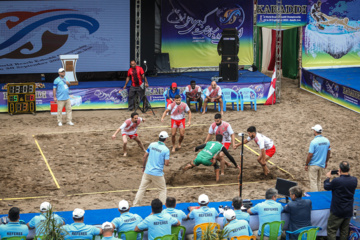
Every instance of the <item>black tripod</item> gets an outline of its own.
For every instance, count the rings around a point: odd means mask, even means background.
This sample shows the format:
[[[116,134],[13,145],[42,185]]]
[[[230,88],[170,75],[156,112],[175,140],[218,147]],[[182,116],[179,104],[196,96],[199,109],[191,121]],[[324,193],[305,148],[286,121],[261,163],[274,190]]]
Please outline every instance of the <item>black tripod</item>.
[[[136,108],[135,109],[135,113],[139,108],[142,113],[146,113],[150,108],[154,116],[155,114],[152,108],[150,103],[147,98],[146,93],[146,85],[144,81],[143,85],[144,83],[144,90],[143,94],[142,99],[139,99],[139,103],[138,103]],[[141,100],[143,103],[142,107],[140,107]]]

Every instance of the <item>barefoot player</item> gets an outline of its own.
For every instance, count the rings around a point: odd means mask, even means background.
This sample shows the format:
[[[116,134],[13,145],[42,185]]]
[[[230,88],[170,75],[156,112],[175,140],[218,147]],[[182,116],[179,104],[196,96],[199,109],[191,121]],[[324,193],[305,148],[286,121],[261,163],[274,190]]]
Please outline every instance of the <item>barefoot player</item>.
[[[222,135],[216,135],[216,141],[210,141],[205,144],[198,146],[194,149],[196,153],[199,149],[203,149],[197,156],[195,160],[187,165],[188,166],[185,166],[183,170],[184,172],[189,169],[199,165],[202,164],[206,166],[214,166],[216,178],[216,181],[220,180],[219,179],[219,166],[217,162],[216,157],[219,153],[223,152],[230,160],[235,166],[235,168],[239,168],[234,159],[228,152],[227,150],[221,143],[223,139]]]
[[[265,163],[275,154],[276,150],[276,149],[271,139],[257,132],[256,133],[256,129],[253,125],[247,129],[247,131],[249,136],[248,138],[244,140],[244,145],[252,140],[256,141],[255,142],[259,147],[261,152],[260,155],[257,160],[262,167],[265,175],[268,175],[270,171]],[[241,142],[237,144],[236,143],[235,148],[243,144]]]
[[[117,133],[121,130],[123,139],[123,146],[124,156],[127,156],[127,149],[126,147],[128,139],[127,141],[127,137],[136,141],[141,149],[145,152],[146,152],[146,150],[143,145],[137,133],[137,128],[140,124],[141,122],[145,122],[145,119],[142,118],[137,115],[139,114],[135,112],[131,114],[131,118],[127,119],[116,131],[112,136],[113,141],[116,137]]]
[[[173,146],[172,148],[172,152],[175,152],[176,148],[175,146],[176,136],[177,129],[179,129],[180,134],[178,146],[179,150],[181,148],[181,144],[184,138],[185,130],[185,115],[186,111],[189,115],[189,119],[188,124],[189,127],[191,124],[191,112],[187,104],[182,102],[181,101],[181,96],[176,94],[175,98],[175,102],[169,104],[167,108],[164,112],[161,119],[163,123],[164,119],[168,112],[171,112],[171,124],[172,142]]]

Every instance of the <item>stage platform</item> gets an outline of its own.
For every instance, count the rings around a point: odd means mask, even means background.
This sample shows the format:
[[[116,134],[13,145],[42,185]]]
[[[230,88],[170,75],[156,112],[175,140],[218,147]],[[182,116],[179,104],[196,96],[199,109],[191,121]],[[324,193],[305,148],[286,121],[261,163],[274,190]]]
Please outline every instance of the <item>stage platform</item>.
[[[360,113],[360,67],[352,68],[310,69],[302,69],[301,88],[324,98],[356,112]]]
[[[79,85],[71,86],[70,92],[73,110],[115,109],[127,109],[129,100],[118,93],[124,85],[126,81],[99,81],[97,82],[79,82]],[[159,74],[157,77],[147,77],[150,86],[148,87],[149,94],[148,99],[153,107],[164,107],[164,100],[163,93],[170,86],[172,82],[176,82],[181,93],[185,88],[193,80],[203,88],[209,87],[211,83],[211,77],[218,76],[218,72],[188,72],[184,73]],[[249,87],[255,90],[257,94],[257,104],[264,104],[270,87],[271,78],[259,72],[252,72],[245,70],[239,70],[239,77],[237,82],[220,82],[217,84],[223,88],[230,88],[238,92],[239,89]],[[50,111],[50,101],[53,101],[53,95],[52,91],[53,87],[53,83],[37,83],[36,98],[36,105],[37,111]],[[7,112],[7,103],[6,84],[0,84],[0,112]],[[128,90],[130,83],[128,83]]]

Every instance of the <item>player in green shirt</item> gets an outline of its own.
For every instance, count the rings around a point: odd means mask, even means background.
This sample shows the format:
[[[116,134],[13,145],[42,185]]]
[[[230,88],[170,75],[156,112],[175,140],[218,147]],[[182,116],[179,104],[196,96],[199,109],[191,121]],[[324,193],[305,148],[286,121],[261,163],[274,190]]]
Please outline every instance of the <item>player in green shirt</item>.
[[[237,164],[234,159],[228,152],[226,148],[221,144],[223,136],[221,135],[216,135],[216,141],[210,141],[205,144],[198,146],[194,149],[196,153],[199,149],[203,149],[197,156],[194,161],[189,163],[189,164],[184,167],[183,172],[187,171],[187,170],[199,165],[202,164],[206,166],[214,166],[215,173],[217,182],[219,179],[219,173],[220,171],[219,166],[217,162],[216,157],[222,150],[224,153],[235,166],[235,167],[240,169],[240,168]]]

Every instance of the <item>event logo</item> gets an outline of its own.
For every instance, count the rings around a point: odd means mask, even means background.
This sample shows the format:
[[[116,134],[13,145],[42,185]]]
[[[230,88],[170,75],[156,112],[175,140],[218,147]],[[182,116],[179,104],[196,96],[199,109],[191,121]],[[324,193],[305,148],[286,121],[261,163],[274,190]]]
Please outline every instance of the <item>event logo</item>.
[[[80,27],[87,29],[90,35],[99,29],[99,22],[93,18],[82,14],[69,13],[63,14],[66,11],[76,11],[78,10],[66,9],[52,9],[38,12],[14,12],[0,13],[0,21],[8,19],[2,28],[3,33],[2,34],[7,39],[0,43],[0,58],[19,59],[33,58],[43,56],[53,52],[59,49],[67,42],[69,35],[69,28]],[[63,34],[57,34],[58,31]]]
[[[226,26],[228,28],[234,28],[239,29],[242,25],[245,19],[245,15],[243,9],[239,6],[234,7],[236,8],[231,8],[225,7],[219,8],[216,14],[218,18],[220,25]]]

